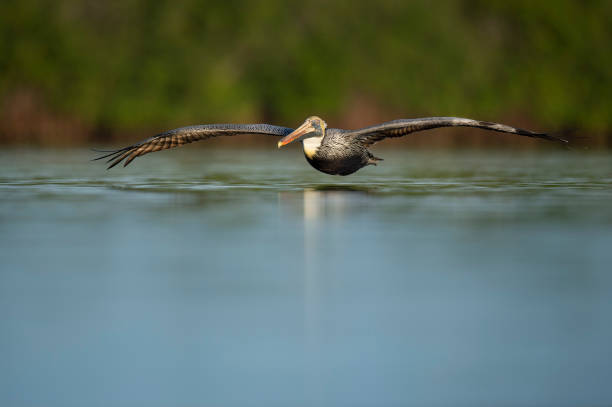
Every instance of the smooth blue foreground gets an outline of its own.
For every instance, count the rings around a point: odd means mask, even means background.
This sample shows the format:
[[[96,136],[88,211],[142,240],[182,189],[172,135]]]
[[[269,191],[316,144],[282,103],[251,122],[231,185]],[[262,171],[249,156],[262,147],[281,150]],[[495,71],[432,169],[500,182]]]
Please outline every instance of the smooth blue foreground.
[[[297,150],[277,151],[271,150],[225,150],[185,149],[153,154],[136,160],[130,167],[107,170],[86,151],[7,150],[0,157],[0,406],[263,406],[612,406],[612,155],[603,153],[543,152],[444,152],[376,151],[386,161],[348,177],[330,177],[311,169]]]

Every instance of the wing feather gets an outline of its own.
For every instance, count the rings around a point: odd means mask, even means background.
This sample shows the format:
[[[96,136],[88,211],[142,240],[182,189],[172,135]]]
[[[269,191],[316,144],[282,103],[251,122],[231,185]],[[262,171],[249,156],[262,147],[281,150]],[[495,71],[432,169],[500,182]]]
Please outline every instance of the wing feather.
[[[129,150],[125,150],[121,151],[116,155],[108,159],[107,162],[109,165],[108,169],[112,168],[115,166],[131,153],[131,151]]]
[[[171,130],[165,132],[130,146],[111,151],[106,151],[98,150],[98,152],[107,153],[93,159],[96,160],[107,159],[108,169],[113,167],[125,160],[124,166],[128,165],[136,158],[149,153],[177,147],[197,141],[220,136],[231,136],[243,134],[258,134],[284,137],[293,131],[293,129],[284,127],[265,124],[213,124],[209,125],[201,125],[184,127]]]
[[[400,137],[414,132],[443,127],[453,127],[457,126],[468,127],[473,127],[505,133],[517,134],[523,136],[538,138],[566,143],[566,140],[543,133],[538,133],[502,124],[457,117],[428,117],[430,118],[408,119],[401,119],[388,122],[364,128],[350,132],[350,135],[354,137],[365,146],[369,146],[388,137]]]

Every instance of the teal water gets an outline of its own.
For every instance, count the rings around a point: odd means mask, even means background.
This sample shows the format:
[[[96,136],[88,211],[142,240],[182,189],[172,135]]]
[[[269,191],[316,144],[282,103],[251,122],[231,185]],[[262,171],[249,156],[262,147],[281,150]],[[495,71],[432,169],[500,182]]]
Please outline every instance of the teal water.
[[[347,177],[331,177],[311,169],[297,150],[210,150],[189,148],[148,155],[129,166],[108,171],[86,151],[5,150],[0,157],[0,406],[597,406],[612,405],[612,157],[609,153],[541,152],[482,152],[377,151],[386,161]]]

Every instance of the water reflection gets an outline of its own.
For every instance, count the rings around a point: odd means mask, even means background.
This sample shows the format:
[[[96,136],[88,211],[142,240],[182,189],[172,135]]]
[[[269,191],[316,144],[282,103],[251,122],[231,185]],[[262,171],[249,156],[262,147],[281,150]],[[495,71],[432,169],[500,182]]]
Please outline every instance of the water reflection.
[[[317,184],[306,188],[305,191],[310,191],[333,192],[344,192],[348,193],[352,192],[359,193],[373,193],[377,188],[368,185],[348,184]]]
[[[325,376],[324,367],[329,363],[321,358],[325,355],[324,348],[325,334],[321,330],[324,325],[322,318],[324,300],[322,298],[321,286],[334,271],[329,269],[331,265],[324,259],[330,255],[325,251],[333,248],[333,246],[327,248],[322,245],[336,242],[323,234],[330,231],[329,225],[342,225],[350,209],[351,202],[354,203],[353,199],[368,193],[371,188],[349,185],[317,185],[312,187],[305,188],[302,193],[304,258],[304,299],[306,352],[309,356],[306,380],[306,386],[310,402],[314,405],[325,405],[323,395],[325,391],[325,386],[321,379]]]
[[[319,257],[320,247],[318,247],[320,230],[320,223],[325,212],[325,193],[314,190],[305,190],[303,194],[304,248],[304,296],[305,328],[307,353],[314,356],[308,362],[308,373],[306,379],[306,387],[309,391],[310,397],[309,401],[315,405],[319,405],[321,401],[319,396],[322,386],[320,379],[319,368],[321,362],[318,358],[321,337],[318,328],[320,326],[319,311],[320,296],[318,284],[318,275],[321,271],[320,266],[321,261]]]
[[[347,209],[349,200],[351,199],[350,195],[357,193],[358,194],[364,193],[362,189],[351,187],[328,187],[323,189],[310,188],[306,188],[303,193],[304,211],[304,219],[307,224],[315,224],[325,218],[329,218],[334,219],[343,217]]]

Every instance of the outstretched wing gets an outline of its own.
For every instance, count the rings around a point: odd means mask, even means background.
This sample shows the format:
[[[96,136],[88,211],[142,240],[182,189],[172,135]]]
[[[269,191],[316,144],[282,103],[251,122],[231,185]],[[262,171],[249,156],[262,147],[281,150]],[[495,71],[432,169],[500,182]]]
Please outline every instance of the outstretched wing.
[[[388,122],[364,128],[350,132],[350,136],[354,137],[365,146],[369,146],[388,137],[400,137],[414,132],[442,127],[462,126],[467,127],[474,127],[499,132],[517,134],[523,136],[545,139],[567,143],[567,141],[559,138],[542,133],[537,133],[522,129],[513,127],[507,125],[464,118],[450,117],[428,117],[430,118],[408,119],[401,119]]]
[[[213,124],[209,125],[200,125],[184,127],[170,130],[133,145],[116,150],[108,151],[98,151],[104,153],[108,153],[93,159],[98,160],[107,158],[108,170],[125,160],[124,165],[125,167],[137,157],[153,152],[180,146],[197,141],[219,136],[231,136],[243,134],[259,134],[283,137],[291,133],[293,129],[284,127],[265,124]]]

